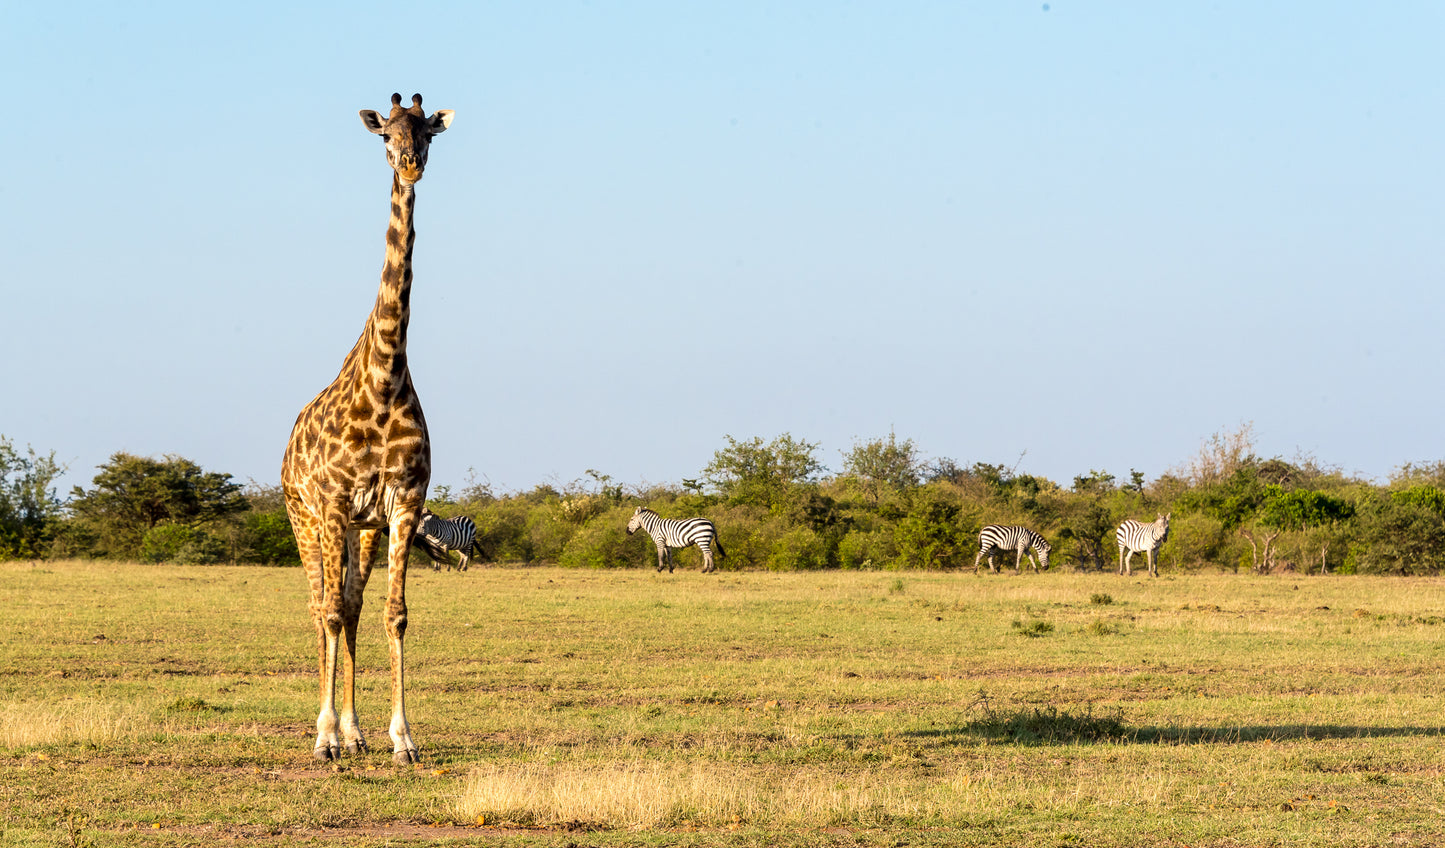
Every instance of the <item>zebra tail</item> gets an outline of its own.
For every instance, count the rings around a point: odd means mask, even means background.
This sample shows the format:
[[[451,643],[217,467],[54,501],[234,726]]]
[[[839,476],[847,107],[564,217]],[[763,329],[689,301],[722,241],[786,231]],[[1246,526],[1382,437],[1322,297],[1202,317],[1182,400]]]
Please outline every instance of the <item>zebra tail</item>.
[[[726,558],[726,553],[723,548],[720,537],[720,535],[714,534],[713,544],[716,549],[719,558]]]

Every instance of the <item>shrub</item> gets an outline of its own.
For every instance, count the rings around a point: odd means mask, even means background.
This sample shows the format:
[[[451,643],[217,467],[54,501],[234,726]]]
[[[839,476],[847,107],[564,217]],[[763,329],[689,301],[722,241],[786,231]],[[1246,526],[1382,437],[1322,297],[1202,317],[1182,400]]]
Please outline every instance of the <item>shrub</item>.
[[[626,535],[625,526],[633,508],[624,507],[609,510],[590,520],[573,534],[564,547],[558,561],[560,565],[568,567],[605,568],[632,567],[644,564],[655,567],[654,549],[644,532],[631,537]]]
[[[898,554],[893,532],[886,530],[850,531],[838,542],[837,557],[839,566],[844,569],[886,568],[891,566]]]
[[[242,517],[239,538],[240,551],[237,558],[242,561],[266,565],[299,565],[299,554],[291,525],[285,511],[276,512],[251,512]]]
[[[976,533],[976,529],[961,527],[962,511],[959,505],[931,485],[918,490],[908,510],[896,524],[894,534],[899,566],[925,569],[942,568],[958,564]]]
[[[774,540],[765,565],[771,571],[814,570],[829,567],[829,545],[823,536],[805,527],[795,527],[787,530]]]
[[[139,557],[142,562],[151,563],[175,562],[176,555],[191,539],[192,531],[183,525],[166,523],[152,528],[144,534],[140,548]]]

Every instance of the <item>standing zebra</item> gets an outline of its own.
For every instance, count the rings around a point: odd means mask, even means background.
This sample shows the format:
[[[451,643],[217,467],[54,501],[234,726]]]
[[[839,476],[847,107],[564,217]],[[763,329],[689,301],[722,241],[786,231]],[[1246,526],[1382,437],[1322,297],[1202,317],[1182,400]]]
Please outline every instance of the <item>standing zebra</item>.
[[[665,566],[669,572],[673,571],[671,549],[696,545],[702,553],[704,561],[702,572],[707,573],[715,570],[712,548],[716,548],[718,557],[726,556],[713,522],[705,518],[665,519],[646,507],[638,507],[626,526],[627,535],[631,535],[640,528],[645,529],[656,545],[658,557],[657,571],[661,572]]]
[[[1147,554],[1148,569],[1150,574],[1157,577],[1157,561],[1158,553],[1168,536],[1170,514],[1157,515],[1156,521],[1146,524],[1130,519],[1123,522],[1116,531],[1116,538],[1119,550],[1119,574],[1127,575],[1132,573],[1130,561],[1134,553],[1143,552]]]
[[[1049,543],[1040,535],[1025,527],[1015,526],[988,525],[980,533],[980,548],[975,560],[975,573],[978,574],[980,558],[987,555],[991,573],[997,573],[993,558],[994,551],[1005,552],[1011,551],[1016,553],[1016,574],[1021,572],[1022,557],[1027,554],[1033,570],[1038,573],[1040,561],[1046,571],[1049,566],[1048,556],[1051,550]],[[1033,552],[1037,552],[1039,562],[1035,561]]]
[[[480,547],[476,541],[476,526],[472,519],[464,515],[449,519],[442,519],[423,506],[421,520],[416,533],[414,545],[421,548],[434,562],[434,570],[440,571],[439,563],[446,562],[448,572],[453,568],[448,551],[458,551],[461,556],[459,571],[467,571],[469,558],[474,549],[480,554]]]

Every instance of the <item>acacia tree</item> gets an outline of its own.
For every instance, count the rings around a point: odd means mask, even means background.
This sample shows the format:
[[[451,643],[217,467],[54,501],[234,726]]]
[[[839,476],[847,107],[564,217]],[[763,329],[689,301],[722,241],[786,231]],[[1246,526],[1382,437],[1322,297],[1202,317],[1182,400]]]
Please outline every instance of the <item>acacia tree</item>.
[[[164,524],[192,530],[248,508],[248,502],[241,492],[241,485],[233,482],[229,474],[205,471],[195,462],[170,454],[159,460],[118,452],[105,464],[98,467],[100,472],[93,478],[94,488],[89,490],[76,486],[72,492],[71,508],[76,517],[89,525],[97,541],[100,553],[115,557],[136,557],[147,534]]]
[[[844,460],[844,474],[855,479],[859,487],[876,508],[884,495],[900,493],[918,486],[921,474],[921,461],[916,447],[910,438],[899,442],[891,430],[886,440],[876,439],[855,445],[852,450],[842,453]]]
[[[1266,489],[1266,499],[1260,511],[1260,521],[1269,526],[1301,535],[1300,546],[1303,555],[1306,542],[1319,550],[1320,573],[1326,573],[1329,547],[1340,534],[1334,529],[1354,516],[1355,508],[1349,501],[1320,492],[1306,489],[1286,491],[1280,485],[1268,485]]]
[[[25,455],[20,454],[6,437],[0,435],[0,558],[40,556],[63,508],[53,486],[54,481],[65,471],[65,467],[56,461],[54,450],[45,456],[39,455],[29,446]]]
[[[824,467],[814,455],[820,444],[795,439],[788,433],[784,433],[765,444],[760,436],[741,443],[728,434],[726,447],[715,452],[713,460],[703,469],[702,476],[730,502],[736,504],[751,504],[770,508],[783,504],[794,486],[816,482]]]

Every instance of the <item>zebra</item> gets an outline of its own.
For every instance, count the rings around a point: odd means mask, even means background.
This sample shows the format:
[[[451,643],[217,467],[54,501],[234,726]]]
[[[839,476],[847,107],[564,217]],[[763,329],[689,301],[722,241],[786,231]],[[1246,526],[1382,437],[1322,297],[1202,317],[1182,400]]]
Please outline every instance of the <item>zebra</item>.
[[[444,519],[431,512],[428,508],[422,507],[421,521],[416,532],[413,545],[423,550],[433,561],[433,569],[440,572],[440,563],[445,562],[449,572],[453,567],[448,552],[454,550],[460,552],[461,558],[458,570],[467,571],[469,558],[473,551],[481,555],[481,549],[476,540],[476,525],[472,519],[464,515],[449,519]]]
[[[1116,539],[1119,550],[1119,574],[1128,575],[1132,573],[1130,561],[1134,553],[1143,552],[1147,554],[1148,569],[1150,574],[1157,577],[1157,562],[1158,552],[1168,537],[1170,513],[1160,515],[1156,513],[1157,517],[1154,522],[1146,524],[1130,519],[1123,522],[1116,531]]]
[[[712,549],[716,548],[718,558],[726,556],[713,522],[705,518],[665,519],[647,507],[638,507],[627,524],[626,531],[629,536],[640,528],[645,529],[656,545],[658,557],[657,571],[661,572],[665,566],[670,574],[673,570],[671,549],[696,545],[702,553],[704,561],[702,571],[706,573],[715,571]]]
[[[1039,561],[1046,571],[1049,567],[1048,557],[1052,547],[1041,535],[1025,527],[1015,526],[988,525],[980,532],[980,548],[975,560],[975,573],[978,574],[980,558],[987,555],[991,573],[997,573],[993,558],[994,551],[1005,552],[1011,551],[1016,553],[1016,574],[1021,572],[1022,559],[1026,553],[1035,573],[1039,572]],[[1035,562],[1034,552],[1039,556]]]

